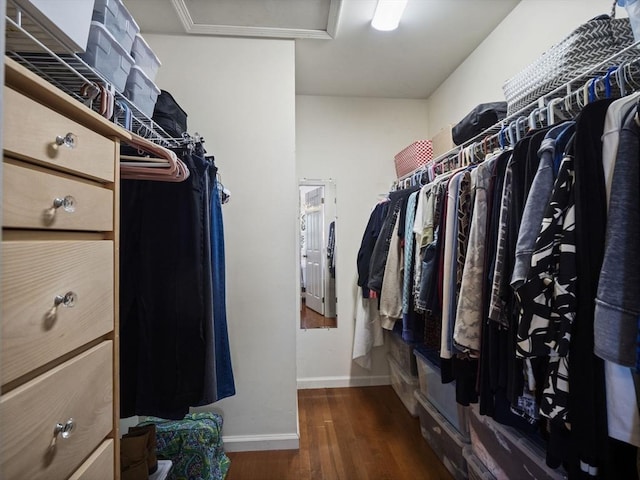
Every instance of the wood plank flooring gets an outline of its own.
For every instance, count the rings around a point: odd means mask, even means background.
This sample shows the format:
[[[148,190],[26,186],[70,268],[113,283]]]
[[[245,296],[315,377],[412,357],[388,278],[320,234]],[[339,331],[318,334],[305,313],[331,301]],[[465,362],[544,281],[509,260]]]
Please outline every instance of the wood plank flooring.
[[[300,317],[301,321],[300,327],[303,329],[318,328],[337,328],[337,318],[335,317],[331,318],[323,316],[311,309],[306,307],[305,301],[301,305]]]
[[[298,390],[300,433],[300,450],[228,453],[232,463],[226,480],[425,480],[452,480],[452,477],[421,436],[418,418],[412,418],[390,386]]]

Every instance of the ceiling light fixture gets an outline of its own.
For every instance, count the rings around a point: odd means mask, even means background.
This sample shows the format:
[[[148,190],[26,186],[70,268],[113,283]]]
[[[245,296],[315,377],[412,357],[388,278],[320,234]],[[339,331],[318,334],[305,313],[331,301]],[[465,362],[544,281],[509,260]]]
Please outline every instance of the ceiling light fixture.
[[[385,31],[389,31],[394,30],[398,27],[400,19],[406,6],[408,0],[378,0],[375,12],[371,24],[376,30]]]

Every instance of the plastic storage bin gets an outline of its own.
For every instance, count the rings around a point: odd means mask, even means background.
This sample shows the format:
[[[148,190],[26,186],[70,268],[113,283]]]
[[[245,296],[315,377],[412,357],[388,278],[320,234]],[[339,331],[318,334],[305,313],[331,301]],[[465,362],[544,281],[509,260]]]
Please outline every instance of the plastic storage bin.
[[[132,48],[131,54],[135,61],[135,65],[142,69],[142,70],[151,81],[154,82],[161,63],[159,59],[141,35],[138,33],[135,37]]]
[[[491,473],[473,453],[471,446],[465,446],[463,450],[463,455],[467,463],[468,475],[468,480],[496,480],[494,476]]]
[[[388,354],[388,359],[390,368],[391,384],[394,390],[412,416],[418,416],[418,405],[414,393],[417,388],[417,378],[410,375],[402,369],[398,363]]]
[[[149,117],[153,115],[154,108],[157,98],[160,93],[160,89],[153,83],[137,65],[133,65],[127,80],[124,93],[142,113]]]
[[[114,88],[120,93],[124,92],[127,79],[134,62],[133,58],[129,55],[102,24],[92,20],[89,34],[89,38],[86,52],[80,55],[85,62],[102,74],[109,83],[113,84]]]
[[[456,393],[455,382],[444,384],[441,381],[440,369],[429,360],[418,350],[414,350],[417,365],[419,386],[419,390],[427,399],[449,422],[462,436],[467,442],[469,441],[468,412],[469,407],[462,406],[456,402]]]
[[[463,449],[468,445],[457,431],[451,427],[448,421],[441,415],[437,411],[419,391],[415,391],[414,395],[418,404],[421,430],[422,435],[433,450],[456,480],[462,480],[467,479],[467,468],[466,461],[463,454]],[[526,478],[524,477],[513,477],[516,478]]]
[[[416,360],[413,354],[414,344],[405,342],[402,338],[400,334],[394,331],[384,330],[385,338],[385,343],[388,343],[388,352],[396,361],[404,371],[413,376],[417,376],[417,371]]]
[[[139,27],[124,5],[120,0],[95,0],[93,12],[93,20],[103,24],[127,53],[131,52],[132,46],[136,35],[140,31]]]
[[[476,404],[470,407],[469,423],[472,449],[475,456],[481,461],[497,480],[507,480],[525,478],[533,480],[562,480],[566,478],[562,469],[554,470],[546,466],[545,459],[545,454],[540,447],[511,427],[497,423],[490,417],[480,415]]]

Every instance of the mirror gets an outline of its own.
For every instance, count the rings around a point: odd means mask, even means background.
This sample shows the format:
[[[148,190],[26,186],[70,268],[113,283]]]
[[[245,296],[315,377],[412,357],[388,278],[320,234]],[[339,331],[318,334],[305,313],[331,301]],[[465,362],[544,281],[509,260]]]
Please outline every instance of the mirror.
[[[300,277],[300,292],[301,298],[300,329],[323,328],[337,328],[336,266],[336,186],[333,180],[318,180],[302,179],[299,183],[300,202],[299,221]]]

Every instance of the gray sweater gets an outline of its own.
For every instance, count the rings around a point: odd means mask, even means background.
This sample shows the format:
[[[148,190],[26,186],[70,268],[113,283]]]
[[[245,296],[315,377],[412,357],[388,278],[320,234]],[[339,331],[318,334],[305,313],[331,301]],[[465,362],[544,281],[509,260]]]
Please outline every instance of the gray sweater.
[[[620,133],[617,157],[615,163],[607,224],[605,254],[600,276],[596,300],[594,329],[595,337],[595,353],[602,358],[625,366],[636,367],[636,348],[640,310],[640,131],[631,114],[627,119]]]

